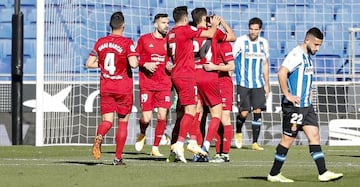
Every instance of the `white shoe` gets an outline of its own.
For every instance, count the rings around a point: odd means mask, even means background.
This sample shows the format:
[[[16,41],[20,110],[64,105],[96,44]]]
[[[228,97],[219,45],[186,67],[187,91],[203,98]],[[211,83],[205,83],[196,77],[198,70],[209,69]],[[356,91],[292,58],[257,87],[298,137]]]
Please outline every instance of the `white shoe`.
[[[319,181],[324,182],[337,180],[343,177],[343,173],[336,173],[329,171],[327,171],[321,175],[318,176]]]
[[[173,150],[177,156],[180,160],[181,161],[185,163],[187,163],[186,159],[184,155],[184,148],[177,143],[175,143],[173,149]]]
[[[242,133],[236,133],[234,136],[236,149],[237,148],[239,149],[242,148]]]
[[[279,174],[275,176],[272,176],[269,174],[268,173],[267,180],[271,182],[276,182],[287,183],[294,182],[294,180],[290,179],[287,178],[280,173]]]
[[[201,149],[201,147],[195,142],[189,142],[189,144],[187,146],[187,150],[195,154],[200,154],[206,156],[207,154],[208,153]]]
[[[152,147],[152,151],[151,151],[150,155],[156,157],[163,157],[164,155],[160,153],[160,152],[158,148],[159,147]]]
[[[143,149],[145,142],[145,135],[141,133],[140,132],[137,136],[137,140],[135,144],[135,147],[136,151],[141,151]]]

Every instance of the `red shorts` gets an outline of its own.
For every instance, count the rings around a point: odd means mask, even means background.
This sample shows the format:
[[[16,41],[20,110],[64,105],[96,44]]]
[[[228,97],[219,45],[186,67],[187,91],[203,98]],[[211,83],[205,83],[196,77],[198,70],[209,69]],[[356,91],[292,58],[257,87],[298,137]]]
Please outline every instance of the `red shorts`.
[[[177,77],[179,78],[173,78],[172,80],[176,90],[178,94],[179,102],[180,100],[180,105],[184,106],[191,105],[196,105],[197,101],[196,96],[196,86],[195,79],[193,78],[183,78]]]
[[[132,110],[133,100],[133,94],[131,93],[126,94],[114,93],[100,93],[100,101],[101,113],[102,115],[108,113],[117,112],[118,114],[125,115],[129,114]]]
[[[205,70],[201,69],[197,69],[196,72],[196,78],[199,97],[203,105],[209,106],[211,107],[221,103],[221,98],[219,81],[218,74],[217,72],[206,72]]]
[[[223,110],[227,110],[232,111],[233,99],[234,94],[234,90],[233,83],[231,77],[221,77],[220,79],[219,77],[220,86],[220,90],[222,98]]]
[[[140,90],[140,102],[141,110],[144,111],[151,111],[155,108],[164,108],[168,109],[170,108],[172,103],[171,100],[171,90],[165,91],[164,90],[160,91]]]

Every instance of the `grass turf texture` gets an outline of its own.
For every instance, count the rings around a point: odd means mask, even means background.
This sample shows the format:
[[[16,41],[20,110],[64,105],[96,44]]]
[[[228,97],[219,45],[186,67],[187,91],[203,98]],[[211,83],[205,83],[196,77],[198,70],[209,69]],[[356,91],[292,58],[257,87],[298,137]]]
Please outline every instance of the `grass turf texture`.
[[[208,186],[224,187],[229,186],[324,186],[343,186],[350,187],[359,185],[360,167],[360,147],[333,147],[323,146],[327,167],[331,171],[344,173],[344,177],[337,181],[324,183],[318,182],[316,166],[309,153],[308,146],[293,146],[289,152],[286,162],[281,172],[286,176],[296,181],[294,183],[288,184],[271,183],[266,181],[266,177],[271,167],[274,158],[275,146],[265,146],[265,151],[254,151],[249,148],[231,150],[229,163],[193,163],[189,160],[193,157],[189,152],[184,153],[190,162],[186,164],[180,162],[174,163],[165,163],[166,158],[154,158],[148,155],[152,146],[146,145],[142,152],[136,152],[133,146],[126,146],[124,153],[125,166],[115,166],[111,165],[115,150],[115,146],[102,146],[102,158],[98,161],[93,160],[91,153],[91,146],[54,146],[48,147],[18,146],[0,147],[0,186],[144,186]],[[168,157],[168,146],[160,146],[160,151]],[[209,152],[214,153],[213,146]]]

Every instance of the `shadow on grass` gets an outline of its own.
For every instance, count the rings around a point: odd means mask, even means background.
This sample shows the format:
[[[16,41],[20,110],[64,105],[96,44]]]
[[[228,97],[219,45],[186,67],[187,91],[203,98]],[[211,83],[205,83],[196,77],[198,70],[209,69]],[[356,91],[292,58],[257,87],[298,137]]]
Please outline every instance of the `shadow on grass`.
[[[238,177],[238,179],[245,179],[250,180],[248,179],[253,180],[258,180],[267,181],[267,177],[263,176],[248,176],[246,177]]]
[[[57,162],[55,163],[68,164],[72,164],[85,165],[89,166],[104,165],[110,165],[102,162],[88,161],[60,161],[62,162]]]
[[[332,155],[335,156],[345,157],[354,158],[360,158],[360,155]]]

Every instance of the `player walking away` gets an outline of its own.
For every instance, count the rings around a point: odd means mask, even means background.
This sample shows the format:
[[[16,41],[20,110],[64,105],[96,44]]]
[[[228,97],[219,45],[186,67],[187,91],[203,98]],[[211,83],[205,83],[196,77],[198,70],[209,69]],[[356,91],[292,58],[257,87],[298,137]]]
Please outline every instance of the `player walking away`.
[[[219,71],[219,77],[220,91],[222,99],[222,105],[221,124],[218,129],[217,133],[215,146],[216,150],[216,154],[214,158],[210,162],[220,163],[225,162],[229,162],[230,158],[229,156],[233,134],[233,126],[231,123],[231,115],[233,100],[233,84],[231,74],[235,67],[231,44],[228,42],[222,42],[217,44],[217,50],[218,52],[217,57],[217,61],[219,65],[217,65],[210,63],[204,65],[205,70],[210,71]]]
[[[184,114],[180,122],[180,128],[177,142],[172,146],[173,150],[182,162],[187,162],[184,156],[184,150],[183,148],[185,139],[193,122],[196,109],[196,102],[195,91],[196,93],[195,84],[195,68],[193,50],[194,52],[193,42],[192,44],[193,38],[202,37],[211,38],[214,34],[220,21],[219,18],[214,19],[212,28],[205,30],[199,30],[195,27],[189,26],[189,20],[186,6],[181,6],[174,8],[173,15],[175,23],[175,27],[169,31],[167,38],[168,54],[172,59],[174,66],[171,73],[171,78],[178,95],[180,103],[184,108]],[[202,152],[202,149],[196,149],[195,152]]]
[[[267,178],[268,181],[275,182],[294,182],[294,181],[283,176],[280,171],[286,159],[287,153],[295,139],[299,131],[303,131],[308,139],[310,153],[317,167],[319,175],[318,176],[319,181],[330,181],[342,178],[343,174],[341,173],[335,173],[328,171],[325,165],[324,153],[322,151],[320,144],[319,126],[317,120],[317,115],[314,110],[311,97],[313,72],[313,62],[310,56],[315,54],[319,49],[323,40],[323,34],[318,28],[314,27],[307,31],[304,41],[302,44],[294,48],[287,56],[279,69],[278,74],[279,83],[283,94],[282,102],[283,120],[283,132],[281,140],[276,149],[275,157],[273,165]]]
[[[154,108],[158,108],[157,117],[157,123],[155,129],[155,136],[151,153],[152,156],[165,156],[159,152],[159,144],[166,127],[166,122],[167,113],[171,105],[171,89],[172,85],[170,77],[170,73],[166,70],[166,64],[169,63],[169,57],[167,56],[166,43],[166,39],[165,37],[168,31],[169,25],[168,14],[156,14],[154,20],[154,24],[155,28],[154,32],[143,35],[139,38],[136,50],[140,54],[139,69],[140,102],[142,111],[142,116],[139,121],[140,125],[140,132],[137,137],[137,141],[135,144],[135,148],[137,151],[141,151],[144,145],[145,139],[145,132],[152,118],[152,112]]]
[[[252,129],[253,140],[252,149],[255,150],[265,150],[257,143],[260,132],[260,128],[262,124],[262,111],[265,110],[266,98],[270,90],[269,81],[269,62],[268,64],[269,50],[268,41],[259,35],[262,29],[262,20],[256,17],[249,20],[249,34],[238,37],[233,46],[233,52],[235,59],[235,67],[238,103],[239,113],[236,119],[236,125],[235,144],[237,148],[242,148],[242,128],[250,111],[253,110]]]
[[[138,65],[137,54],[135,50],[134,42],[130,39],[124,37],[123,35],[125,23],[123,14],[119,11],[112,14],[110,22],[110,26],[112,30],[111,34],[98,40],[95,44],[93,49],[89,55],[86,64],[87,68],[96,68],[100,67],[101,71],[100,80],[100,104],[102,117],[102,121],[98,127],[92,150],[93,155],[96,160],[100,159],[101,155],[101,144],[104,137],[113,125],[115,111],[118,115],[118,127],[116,135],[116,147],[115,158],[113,161],[113,165],[125,165],[122,158],[122,153],[126,140],[129,115],[131,111],[133,103],[133,81],[131,68],[136,68]]]
[[[217,43],[225,41],[234,41],[236,38],[232,30],[222,18],[220,18],[220,23],[224,28],[225,32],[218,28],[212,39],[202,38],[195,38],[193,42],[195,59],[196,78],[196,82],[199,99],[197,105],[197,112],[195,116],[194,124],[190,131],[190,140],[189,145],[196,144],[197,136],[201,136],[199,124],[202,114],[203,105],[208,106],[211,117],[203,145],[202,149],[207,153],[209,152],[210,144],[215,137],[220,124],[222,111],[222,97],[221,97],[219,80],[218,71],[206,71],[203,66],[207,63],[213,63],[218,64],[216,60],[217,54]],[[191,12],[193,21],[194,21],[198,29],[204,30],[208,30],[208,23],[210,27],[213,16],[207,17],[207,12],[206,8],[196,8]],[[199,155],[195,155],[192,161],[198,161]],[[208,161],[208,159],[205,155],[204,161]]]

